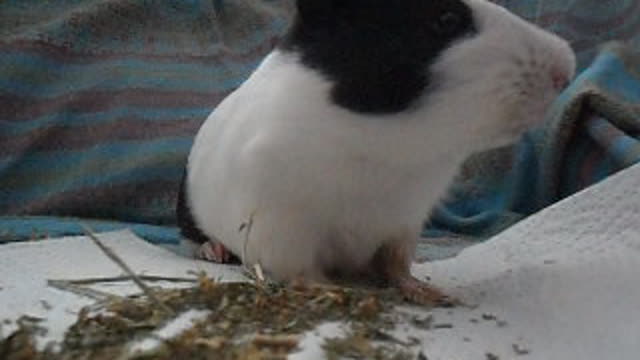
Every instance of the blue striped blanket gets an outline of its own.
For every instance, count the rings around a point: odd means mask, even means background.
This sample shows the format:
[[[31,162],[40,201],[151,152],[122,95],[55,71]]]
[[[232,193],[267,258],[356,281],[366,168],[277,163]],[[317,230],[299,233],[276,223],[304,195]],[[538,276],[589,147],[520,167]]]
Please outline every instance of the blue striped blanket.
[[[180,177],[195,131],[215,105],[246,78],[286,29],[292,10],[292,0],[56,0],[0,0],[0,242],[82,233],[77,221],[87,221],[99,231],[128,227],[151,242],[178,243],[173,211]],[[425,226],[425,237],[457,236],[479,241],[536,211],[636,161],[637,99],[640,88],[640,61],[630,50],[640,48],[640,2],[632,0],[606,1],[584,0],[516,0],[497,2],[570,40],[577,53],[582,75],[559,100],[543,127],[526,135],[518,145],[478,155],[468,162],[448,199]],[[596,59],[601,44],[614,39],[627,39],[627,45],[606,48]]]

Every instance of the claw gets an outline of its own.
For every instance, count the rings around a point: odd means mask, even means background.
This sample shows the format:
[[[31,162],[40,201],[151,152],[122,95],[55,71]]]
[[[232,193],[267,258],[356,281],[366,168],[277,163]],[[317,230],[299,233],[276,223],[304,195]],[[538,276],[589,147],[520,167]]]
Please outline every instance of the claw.
[[[196,253],[196,257],[202,259],[221,264],[229,263],[231,259],[231,254],[224,245],[218,242],[208,241],[199,247]]]
[[[398,287],[404,297],[408,300],[417,304],[444,307],[450,307],[461,304],[458,300],[450,297],[446,295],[436,288],[432,287],[425,283],[411,276],[409,276],[399,280]]]

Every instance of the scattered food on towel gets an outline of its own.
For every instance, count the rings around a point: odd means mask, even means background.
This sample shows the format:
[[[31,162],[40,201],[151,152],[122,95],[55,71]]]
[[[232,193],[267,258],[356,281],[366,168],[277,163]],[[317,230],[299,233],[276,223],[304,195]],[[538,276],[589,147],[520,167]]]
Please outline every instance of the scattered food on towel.
[[[173,311],[167,312],[143,294],[105,301],[100,307],[85,308],[81,311],[75,324],[67,331],[65,339],[58,349],[47,348],[39,353],[31,336],[38,330],[38,319],[25,319],[19,330],[0,343],[0,358],[9,360],[116,359],[173,359],[177,358],[204,359],[285,359],[287,354],[296,351],[303,334],[328,321],[348,321],[349,325],[344,335],[328,338],[322,346],[327,358],[334,359],[345,357],[373,359],[412,359],[419,341],[416,337],[407,340],[395,338],[390,332],[399,324],[413,324],[422,327],[434,319],[430,316],[426,319],[410,318],[408,314],[392,314],[391,309],[404,302],[394,291],[332,286],[297,286],[287,287],[259,281],[252,283],[219,283],[201,275],[198,286],[190,288],[157,290],[157,299]]]

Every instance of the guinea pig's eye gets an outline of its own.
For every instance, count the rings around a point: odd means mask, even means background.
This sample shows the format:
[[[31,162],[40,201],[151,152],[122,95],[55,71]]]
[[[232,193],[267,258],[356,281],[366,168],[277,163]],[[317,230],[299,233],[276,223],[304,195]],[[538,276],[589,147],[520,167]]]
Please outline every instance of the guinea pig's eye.
[[[444,13],[440,15],[436,22],[435,26],[435,30],[439,33],[444,34],[450,34],[454,32],[458,29],[462,22],[461,18],[458,14],[449,11]]]

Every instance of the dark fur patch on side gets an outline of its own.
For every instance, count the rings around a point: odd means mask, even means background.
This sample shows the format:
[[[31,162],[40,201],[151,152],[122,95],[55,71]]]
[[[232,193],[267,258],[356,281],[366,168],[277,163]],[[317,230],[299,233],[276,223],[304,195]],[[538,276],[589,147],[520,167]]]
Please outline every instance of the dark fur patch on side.
[[[188,193],[186,188],[187,184],[187,169],[185,168],[179,189],[176,209],[177,223],[182,236],[192,241],[202,244],[207,242],[214,241],[201,230],[196,224],[188,203]],[[231,257],[224,263],[231,264],[240,264],[241,262],[237,255],[229,251]]]
[[[211,240],[205,235],[197,225],[196,225],[189,206],[188,204],[186,187],[187,171],[185,168],[178,194],[177,204],[176,209],[177,223],[183,236],[198,243],[204,243]]]

